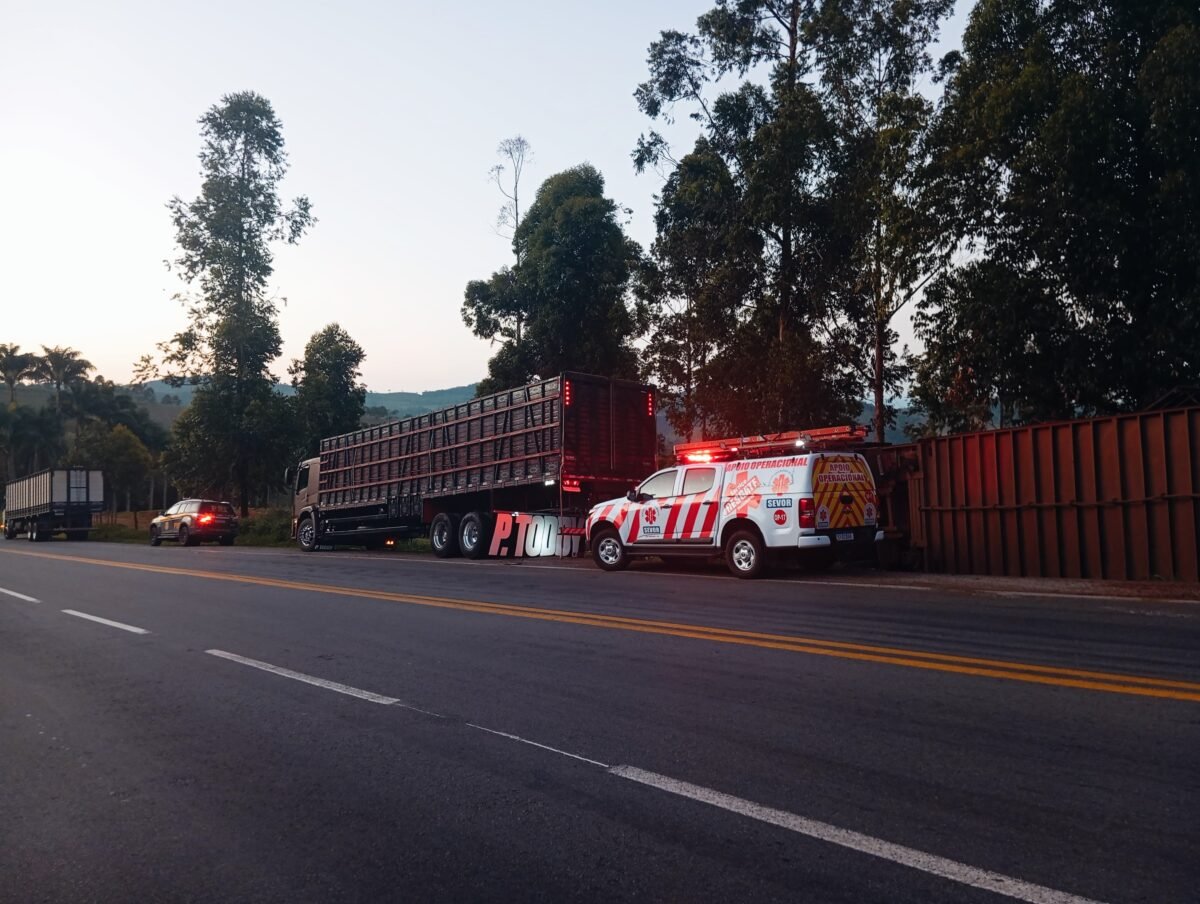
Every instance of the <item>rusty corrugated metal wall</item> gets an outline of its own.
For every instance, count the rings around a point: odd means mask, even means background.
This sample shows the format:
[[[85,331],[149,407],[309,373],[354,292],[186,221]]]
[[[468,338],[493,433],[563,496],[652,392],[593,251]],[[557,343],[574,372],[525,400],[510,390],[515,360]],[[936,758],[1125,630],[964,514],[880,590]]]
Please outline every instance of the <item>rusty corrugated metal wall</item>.
[[[906,483],[907,512],[895,511],[893,521],[907,528],[912,546],[922,550],[925,567],[935,571],[1002,575],[1083,578],[1200,580],[1200,407],[1048,424],[929,439],[895,450],[912,464],[898,480]]]

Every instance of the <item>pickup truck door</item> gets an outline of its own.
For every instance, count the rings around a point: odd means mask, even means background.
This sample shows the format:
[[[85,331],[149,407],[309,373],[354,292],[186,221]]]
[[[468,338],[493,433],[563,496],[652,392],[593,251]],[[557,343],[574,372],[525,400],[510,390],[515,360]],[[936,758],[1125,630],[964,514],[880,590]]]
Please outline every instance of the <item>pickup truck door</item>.
[[[720,511],[720,485],[717,468],[707,465],[688,467],[684,469],[679,495],[673,500],[674,504],[669,513],[665,531],[668,542],[690,545],[714,545]]]
[[[665,542],[667,522],[676,502],[677,487],[681,469],[671,468],[656,473],[642,483],[638,490],[638,502],[632,503],[624,521],[622,532],[626,543],[634,545],[661,544]]]

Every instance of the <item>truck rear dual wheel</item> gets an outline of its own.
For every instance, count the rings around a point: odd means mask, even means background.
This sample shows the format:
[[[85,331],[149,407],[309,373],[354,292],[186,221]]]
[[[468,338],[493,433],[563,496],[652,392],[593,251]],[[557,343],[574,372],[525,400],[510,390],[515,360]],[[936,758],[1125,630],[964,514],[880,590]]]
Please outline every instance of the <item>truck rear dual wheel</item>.
[[[470,559],[481,559],[487,555],[492,533],[492,522],[488,515],[478,512],[471,512],[463,517],[458,530],[459,547],[463,556]]]
[[[433,552],[438,558],[447,558],[456,556],[460,554],[459,538],[460,516],[449,513],[440,513],[434,517],[430,527],[430,541]]]

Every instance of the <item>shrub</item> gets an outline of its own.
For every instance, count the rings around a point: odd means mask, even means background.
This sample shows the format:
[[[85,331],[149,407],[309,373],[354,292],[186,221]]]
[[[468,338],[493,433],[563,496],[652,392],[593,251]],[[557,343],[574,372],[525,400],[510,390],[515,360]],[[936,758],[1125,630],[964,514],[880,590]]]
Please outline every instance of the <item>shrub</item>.
[[[266,509],[255,513],[241,522],[236,544],[240,545],[257,546],[290,546],[291,520],[292,516],[290,511],[283,509]]]
[[[136,530],[130,526],[119,524],[105,524],[94,527],[89,534],[89,540],[104,542],[145,543],[149,540],[148,529]]]

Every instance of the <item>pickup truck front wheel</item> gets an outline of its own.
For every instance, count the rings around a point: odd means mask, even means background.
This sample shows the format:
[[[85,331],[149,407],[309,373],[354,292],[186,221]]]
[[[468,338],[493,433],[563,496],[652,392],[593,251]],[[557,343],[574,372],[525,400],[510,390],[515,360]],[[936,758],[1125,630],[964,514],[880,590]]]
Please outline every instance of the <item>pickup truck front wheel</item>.
[[[602,570],[611,571],[618,571],[626,569],[631,561],[617,530],[610,528],[603,528],[594,534],[591,541],[591,549],[593,560]]]

